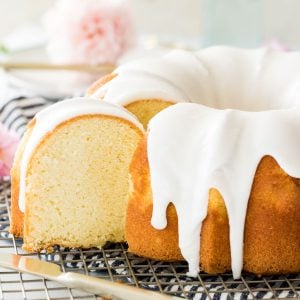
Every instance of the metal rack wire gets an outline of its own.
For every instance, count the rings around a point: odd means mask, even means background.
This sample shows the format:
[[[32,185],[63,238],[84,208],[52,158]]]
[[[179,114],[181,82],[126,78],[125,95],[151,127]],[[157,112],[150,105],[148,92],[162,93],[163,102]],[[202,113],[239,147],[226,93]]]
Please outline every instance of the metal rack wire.
[[[154,261],[134,256],[127,252],[126,244],[111,244],[101,249],[96,248],[88,249],[62,249],[57,247],[53,254],[41,253],[27,253],[22,250],[22,240],[14,238],[8,231],[10,222],[10,181],[1,181],[0,186],[0,252],[12,253],[36,257],[40,259],[57,263],[63,271],[68,271],[84,273],[90,276],[105,278],[109,280],[123,282],[130,285],[153,290],[163,293],[189,299],[278,299],[295,298],[300,299],[300,275],[272,276],[259,278],[252,275],[244,274],[240,280],[233,280],[232,274],[215,275],[201,274],[196,278],[186,278],[187,264],[183,262],[169,263],[158,261]],[[74,289],[69,289],[54,282],[35,276],[10,271],[0,268],[0,299],[100,299],[100,296],[93,295]]]

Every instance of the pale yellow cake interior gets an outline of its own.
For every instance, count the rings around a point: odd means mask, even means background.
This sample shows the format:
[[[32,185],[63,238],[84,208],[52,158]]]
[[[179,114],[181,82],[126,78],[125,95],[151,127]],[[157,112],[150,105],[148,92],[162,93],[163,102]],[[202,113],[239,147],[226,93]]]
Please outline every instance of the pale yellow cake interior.
[[[125,108],[135,115],[142,124],[146,130],[149,122],[152,118],[153,117],[162,110],[175,103],[173,103],[168,101],[158,100],[153,99],[151,100],[139,100],[131,103],[125,106]]]
[[[128,175],[128,168],[134,151],[142,136],[141,131],[127,121],[112,117],[102,116],[86,116],[73,119],[60,125],[49,135],[45,139],[35,151],[30,162],[26,179],[27,184],[24,235],[24,248],[33,251],[43,248],[51,249],[52,245],[56,244],[69,247],[89,247],[102,245],[107,241],[117,242],[124,240],[124,226],[129,184]]]

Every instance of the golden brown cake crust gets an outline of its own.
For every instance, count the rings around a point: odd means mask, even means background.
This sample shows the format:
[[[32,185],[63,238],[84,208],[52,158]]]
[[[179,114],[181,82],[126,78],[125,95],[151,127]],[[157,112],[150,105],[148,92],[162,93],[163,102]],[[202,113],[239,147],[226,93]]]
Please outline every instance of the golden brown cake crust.
[[[300,272],[300,184],[300,180],[290,177],[283,171],[272,157],[264,156],[257,168],[248,205],[247,215],[245,227],[244,248],[244,270],[257,274],[271,274]],[[183,260],[178,246],[177,215],[174,206],[170,204],[167,211],[168,226],[163,230],[155,230],[150,223],[152,212],[152,193],[151,195],[146,139],[144,139],[137,148],[130,169],[133,186],[133,190],[128,204],[126,221],[125,236],[129,246],[129,251],[138,255],[159,260]],[[222,197],[216,189],[210,189],[209,196],[208,214],[203,224],[201,235],[201,269],[208,273],[220,273],[230,270],[230,251],[228,218],[226,208]]]

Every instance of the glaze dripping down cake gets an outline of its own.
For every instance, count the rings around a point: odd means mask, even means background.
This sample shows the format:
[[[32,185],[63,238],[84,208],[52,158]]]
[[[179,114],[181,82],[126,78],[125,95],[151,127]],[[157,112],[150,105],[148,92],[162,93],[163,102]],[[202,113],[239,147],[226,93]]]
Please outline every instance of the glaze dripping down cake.
[[[17,154],[12,174],[12,189],[13,209],[12,232],[24,236],[25,249],[32,251],[50,247],[55,244],[78,247],[100,246],[106,241],[121,241],[126,239],[130,251],[138,255],[161,260],[188,260],[190,276],[196,275],[200,267],[205,272],[216,273],[232,270],[235,278],[239,277],[242,269],[258,274],[271,274],[300,272],[300,164],[298,160],[300,137],[298,133],[300,126],[300,57],[299,53],[280,53],[266,49],[246,50],[224,47],[214,47],[197,52],[175,51],[161,58],[140,60],[120,67],[112,74],[99,80],[89,89],[88,94],[97,100],[81,99],[76,118],[64,118],[45,131],[39,116],[31,123]],[[44,134],[40,143],[34,144],[29,140],[35,127]],[[60,226],[60,233],[50,226],[53,218]],[[87,113],[79,113],[86,105],[93,103]],[[88,221],[75,226],[82,215]],[[59,181],[53,174],[63,171],[63,175]],[[65,113],[74,102],[63,104]],[[61,110],[57,105],[50,109],[53,114]],[[143,132],[143,126],[148,129],[147,136]],[[25,151],[29,144],[31,156]],[[57,209],[62,202],[64,211]],[[70,235],[75,243],[69,243]],[[69,222],[73,227],[63,226]],[[88,167],[80,169],[86,162]],[[93,203],[88,210],[87,203]],[[79,205],[72,206],[73,200]]]
[[[147,257],[162,260],[186,259],[190,267],[190,275],[195,276],[198,272],[200,263],[202,270],[211,273],[218,273],[232,270],[235,278],[239,277],[242,269],[257,274],[269,274],[295,272],[300,271],[300,219],[300,180],[292,177],[300,178],[300,163],[297,159],[300,142],[289,133],[291,127],[300,122],[300,109],[252,113],[233,110],[216,110],[196,104],[187,103],[174,105],[158,114],[150,121],[148,135],[144,142],[138,147],[131,166],[131,176],[134,188],[127,207],[126,238],[131,252]],[[143,233],[137,229],[143,226]]]

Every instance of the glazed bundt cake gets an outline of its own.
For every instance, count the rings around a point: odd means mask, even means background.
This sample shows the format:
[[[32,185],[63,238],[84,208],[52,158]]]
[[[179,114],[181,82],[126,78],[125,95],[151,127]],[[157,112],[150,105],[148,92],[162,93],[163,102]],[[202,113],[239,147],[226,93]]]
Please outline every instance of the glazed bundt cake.
[[[298,160],[300,141],[298,134],[300,115],[299,97],[300,57],[299,53],[278,53],[266,49],[245,50],[222,47],[214,47],[195,53],[175,51],[162,58],[137,61],[120,67],[112,74],[96,82],[89,90],[88,95],[105,100],[77,99],[57,104],[38,115],[30,125],[17,154],[12,173],[12,232],[24,236],[24,248],[31,251],[50,248],[55,244],[71,247],[99,246],[108,241],[124,241],[124,228],[130,251],[139,255],[162,260],[188,260],[191,275],[196,275],[200,267],[207,273],[218,273],[232,269],[235,278],[239,277],[242,269],[258,274],[300,272],[300,180],[300,164]],[[142,125],[146,128],[150,119],[148,135],[144,137]],[[139,121],[121,106],[135,114]],[[126,205],[127,209],[126,226],[124,224]],[[129,173],[128,169],[134,152]]]
[[[143,128],[136,118],[122,108],[111,104],[92,99],[77,98],[60,102],[49,107],[39,113],[30,123],[16,155],[12,171],[12,213],[11,232],[24,238],[24,248],[29,251],[37,251],[43,249],[51,250],[52,246],[56,244],[67,247],[86,247],[100,246],[109,241],[124,241],[125,213],[129,188],[128,169],[134,151],[143,134]]]
[[[141,144],[134,157],[131,168],[131,177],[134,186],[127,210],[126,237],[131,252],[151,258],[172,260],[185,258],[189,262],[191,274],[197,274],[200,250],[202,270],[211,273],[218,273],[232,268],[235,277],[239,276],[242,268],[258,274],[268,274],[300,271],[300,195],[299,185],[300,167],[296,155],[300,141],[296,129],[299,125],[299,98],[300,58],[299,53],[283,53],[267,49],[247,50],[225,47],[212,47],[195,53],[177,50],[161,58],[141,60],[122,66],[109,76],[96,82],[88,91],[91,96],[122,105],[135,114],[146,128],[151,119],[147,141]],[[182,105],[177,102],[194,102],[202,105],[188,104]],[[167,208],[167,221],[164,213]],[[138,230],[143,225],[143,232]],[[172,103],[177,105],[168,108]]]

